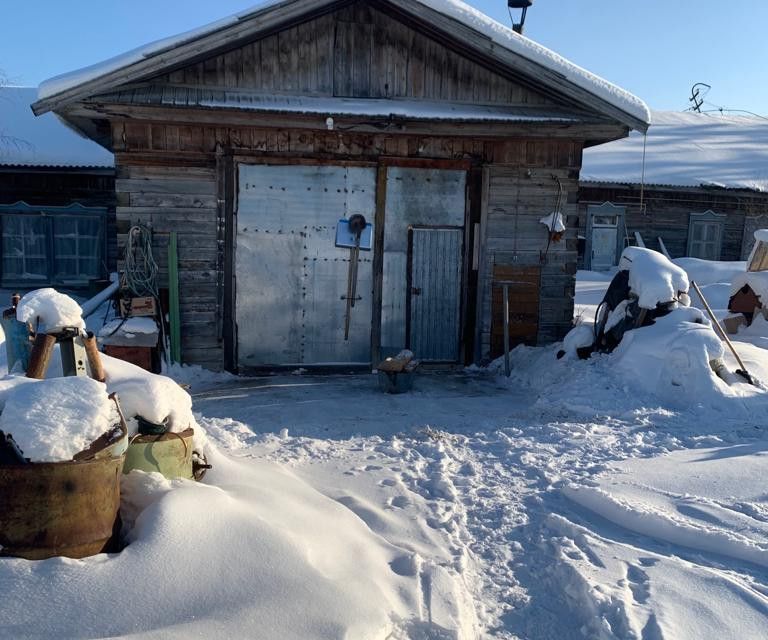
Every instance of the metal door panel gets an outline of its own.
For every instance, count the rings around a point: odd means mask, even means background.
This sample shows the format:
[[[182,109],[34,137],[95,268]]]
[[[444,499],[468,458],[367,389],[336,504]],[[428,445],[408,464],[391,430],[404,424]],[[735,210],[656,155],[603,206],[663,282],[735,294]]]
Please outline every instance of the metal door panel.
[[[418,359],[429,361],[457,361],[459,357],[463,238],[464,233],[462,228],[437,228],[423,229],[415,228],[411,230],[410,265],[410,303],[409,346]]]
[[[369,167],[282,165],[240,165],[235,266],[237,282],[235,312],[238,332],[238,363],[242,366],[291,365],[337,363],[369,363],[372,286],[371,261],[373,252],[361,252],[357,290],[360,297],[353,310],[349,341],[344,340],[344,311],[350,250],[335,247],[335,231],[338,220],[358,212],[373,220],[375,208],[375,168]]]
[[[239,359],[241,363],[269,365],[281,363],[301,363],[300,355],[302,314],[297,298],[285,293],[298,290],[301,285],[301,272],[285,267],[301,260],[303,253],[301,236],[294,234],[278,234],[239,228],[237,240],[237,310]]]

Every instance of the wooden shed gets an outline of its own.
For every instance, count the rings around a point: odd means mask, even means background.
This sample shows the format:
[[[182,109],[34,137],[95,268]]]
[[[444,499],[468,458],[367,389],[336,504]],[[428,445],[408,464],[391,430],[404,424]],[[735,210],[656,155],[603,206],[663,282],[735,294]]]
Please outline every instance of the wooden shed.
[[[178,231],[183,361],[243,372],[259,368],[336,365],[369,367],[391,351],[410,346],[424,362],[461,365],[498,354],[503,336],[500,281],[511,282],[511,344],[559,340],[571,328],[576,260],[576,200],[582,149],[647,128],[648,110],[637,98],[590,74],[460,2],[429,0],[280,0],[178,37],[152,44],[104,64],[45,82],[34,112],[53,111],[115,153],[119,238],[137,221],[151,225],[163,278],[168,231]],[[370,225],[370,250],[359,251],[354,300],[348,300],[352,249],[337,244],[339,222],[361,213]],[[538,221],[558,208],[569,226],[561,242],[549,242],[549,230]]]
[[[51,285],[75,289],[88,287],[93,281],[105,279],[116,267],[117,247],[115,229],[114,163],[112,154],[94,142],[75,133],[51,113],[36,119],[28,107],[37,98],[37,88],[0,86],[0,286],[21,291]]]
[[[768,226],[768,121],[762,118],[709,114],[654,111],[647,138],[635,132],[629,138],[592,149],[585,153],[579,195],[579,232],[584,240],[580,261],[584,267],[599,270],[616,265],[623,247],[635,243],[637,232],[649,248],[661,250],[661,242],[673,258],[686,256],[712,260],[746,260],[754,243],[754,230]]]

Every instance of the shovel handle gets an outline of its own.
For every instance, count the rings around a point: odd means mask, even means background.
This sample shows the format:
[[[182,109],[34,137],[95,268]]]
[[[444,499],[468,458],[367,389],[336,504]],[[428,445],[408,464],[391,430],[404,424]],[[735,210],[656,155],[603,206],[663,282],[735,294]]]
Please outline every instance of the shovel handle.
[[[711,320],[716,327],[721,338],[728,346],[742,370],[747,373],[746,367],[736,351],[733,345],[717,319],[700,289],[695,281],[691,281],[691,285],[694,289],[701,300]]]

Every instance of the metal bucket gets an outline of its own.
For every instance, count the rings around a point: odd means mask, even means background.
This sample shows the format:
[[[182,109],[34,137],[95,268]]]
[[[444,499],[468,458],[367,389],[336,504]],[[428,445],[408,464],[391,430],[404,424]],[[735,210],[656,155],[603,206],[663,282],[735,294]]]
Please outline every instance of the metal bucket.
[[[81,559],[107,550],[117,524],[120,502],[120,476],[124,460],[123,456],[74,461],[0,466],[0,556],[14,556],[36,561],[58,555]]]
[[[193,443],[194,431],[191,427],[180,433],[168,432],[158,435],[135,435],[127,447],[125,464],[122,471],[126,474],[135,469],[147,472],[158,472],[169,478],[174,478],[178,477],[190,479],[194,479],[193,466]]]
[[[379,370],[378,373],[378,382],[380,390],[386,393],[395,394],[404,393],[410,391],[413,387],[414,372],[387,372]]]

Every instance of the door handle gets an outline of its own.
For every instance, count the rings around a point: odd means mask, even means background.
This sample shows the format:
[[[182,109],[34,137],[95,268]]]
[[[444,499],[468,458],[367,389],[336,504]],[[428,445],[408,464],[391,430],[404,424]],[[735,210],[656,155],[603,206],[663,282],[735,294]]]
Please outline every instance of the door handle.
[[[421,295],[422,291],[421,288],[415,287],[411,287],[411,294],[414,295]]]

